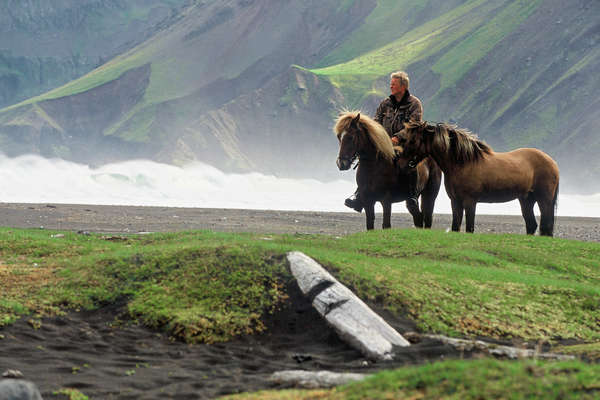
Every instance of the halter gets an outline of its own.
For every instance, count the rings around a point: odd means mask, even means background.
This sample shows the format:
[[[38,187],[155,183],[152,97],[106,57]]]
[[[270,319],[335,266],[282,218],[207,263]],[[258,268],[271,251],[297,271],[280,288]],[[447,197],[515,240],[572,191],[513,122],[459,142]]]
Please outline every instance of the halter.
[[[356,152],[354,154],[349,157],[338,157],[339,160],[345,162],[349,162],[347,163],[352,164],[358,159],[359,161],[357,162],[356,163],[353,168],[356,169],[357,167],[360,160],[359,154],[360,153]]]

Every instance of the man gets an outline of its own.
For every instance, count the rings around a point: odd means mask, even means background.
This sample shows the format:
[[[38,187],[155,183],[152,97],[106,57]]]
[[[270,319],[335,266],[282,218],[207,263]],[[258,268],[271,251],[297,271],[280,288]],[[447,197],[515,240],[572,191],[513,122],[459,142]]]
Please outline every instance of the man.
[[[421,101],[416,97],[410,94],[409,90],[409,78],[405,71],[398,71],[390,74],[390,96],[382,101],[377,109],[374,119],[384,127],[391,138],[394,145],[399,145],[401,135],[404,128],[404,123],[412,120],[421,121],[423,112]],[[417,172],[415,167],[409,173],[409,195],[406,201],[408,209],[415,206],[418,210],[417,191]],[[345,205],[361,213],[363,207],[357,191],[353,196],[345,200]]]

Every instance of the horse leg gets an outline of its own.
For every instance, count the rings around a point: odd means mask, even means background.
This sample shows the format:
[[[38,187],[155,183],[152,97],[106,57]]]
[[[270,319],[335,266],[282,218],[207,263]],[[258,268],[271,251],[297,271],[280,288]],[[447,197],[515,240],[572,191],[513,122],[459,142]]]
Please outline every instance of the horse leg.
[[[466,228],[466,232],[471,233],[475,232],[474,231],[475,214],[476,208],[476,202],[471,202],[473,203],[470,203],[465,206]]]
[[[420,210],[419,211],[418,202],[416,204],[413,202],[406,201],[406,207],[409,212],[412,216],[414,225],[418,228],[422,228],[423,226],[423,216]]]
[[[373,230],[374,228],[375,213],[374,208],[374,202],[370,201],[368,202],[363,203],[365,212],[366,220],[366,229],[369,230]]]
[[[452,231],[459,232],[461,227],[464,209],[461,201],[455,199],[451,199],[451,204],[453,216],[452,221]]]
[[[553,236],[553,232],[555,216],[554,213],[555,210],[552,201],[548,201],[538,201],[538,205],[540,209],[540,215],[541,213],[540,222],[540,235],[547,236]]]
[[[537,224],[533,209],[534,208],[535,200],[531,192],[527,197],[520,197],[519,200],[521,207],[522,214],[526,225],[526,233],[529,235],[533,235],[537,228]]]
[[[387,229],[391,228],[391,213],[392,203],[389,201],[385,200],[381,202],[381,204],[383,208],[383,222],[382,227],[383,229]]]
[[[555,219],[555,214],[557,205],[559,188],[558,175],[556,178],[555,185],[547,189],[543,196],[539,196],[538,203],[540,210],[541,217],[540,222],[540,234],[546,236],[553,236],[553,232]]]
[[[423,220],[423,224],[424,228],[431,228],[433,219],[433,214],[435,202],[439,191],[439,185],[436,191],[436,188],[431,188],[427,187],[421,194],[421,212]]]
[[[423,222],[423,228],[431,228],[432,224],[432,220],[435,198],[432,199],[430,196],[423,194],[421,200],[421,211]]]
[[[435,201],[439,193],[441,182],[441,173],[436,173],[436,170],[430,166],[427,174],[420,174],[419,178],[423,177],[423,179],[428,178],[425,187],[421,193],[421,211],[423,218],[423,222],[424,228],[431,228],[432,224]],[[435,168],[438,168],[436,164]]]

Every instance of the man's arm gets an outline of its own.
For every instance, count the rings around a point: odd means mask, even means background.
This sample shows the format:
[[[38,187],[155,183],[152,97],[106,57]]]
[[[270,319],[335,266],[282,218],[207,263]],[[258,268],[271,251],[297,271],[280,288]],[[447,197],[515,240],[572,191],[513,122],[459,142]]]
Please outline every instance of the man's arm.
[[[411,104],[409,108],[409,120],[414,121],[422,121],[423,111],[422,103],[421,102],[418,98],[414,97],[414,101]]]
[[[409,121],[422,121],[423,109],[421,101],[417,98],[413,96],[413,101],[412,101],[408,111]],[[403,135],[405,129],[403,128],[396,132],[392,136],[392,142],[396,145],[402,143]]]
[[[382,125],[383,123],[383,102],[381,102],[376,111],[374,118],[375,121]]]

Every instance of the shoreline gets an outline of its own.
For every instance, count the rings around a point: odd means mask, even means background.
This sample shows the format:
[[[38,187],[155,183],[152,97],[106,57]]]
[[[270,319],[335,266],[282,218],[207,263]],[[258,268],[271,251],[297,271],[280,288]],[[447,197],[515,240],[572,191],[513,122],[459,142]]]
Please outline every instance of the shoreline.
[[[283,234],[310,234],[345,235],[365,231],[365,213],[344,212],[296,211],[240,209],[143,206],[130,206],[34,203],[0,203],[0,226],[19,228],[38,228],[54,230],[81,231],[101,233],[128,233],[171,232],[191,230],[211,230],[225,232],[245,232]],[[558,216],[555,225],[555,237],[594,242],[600,242],[600,218],[586,217],[570,217]],[[525,234],[525,225],[520,215],[494,215],[482,214],[476,216],[475,233],[508,233]],[[394,212],[392,216],[392,228],[413,228],[412,217],[407,212]],[[434,214],[433,229],[448,230],[451,225],[451,214]],[[381,229],[382,214],[376,214],[375,229]]]

